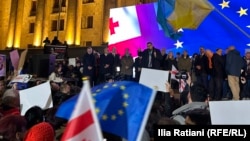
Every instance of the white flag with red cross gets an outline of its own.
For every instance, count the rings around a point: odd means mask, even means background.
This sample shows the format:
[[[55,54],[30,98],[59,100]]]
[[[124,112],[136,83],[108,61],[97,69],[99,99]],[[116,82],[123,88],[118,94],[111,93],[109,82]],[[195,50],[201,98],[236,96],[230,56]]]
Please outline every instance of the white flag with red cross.
[[[141,36],[140,27],[138,19],[136,10],[136,6],[129,6],[127,7],[115,8],[110,10],[109,27],[110,36],[109,40],[109,44],[113,44],[119,42],[124,41]],[[134,20],[131,20],[132,19]]]
[[[186,82],[182,79],[178,79],[174,76],[179,72],[174,65],[172,65],[171,74],[171,79],[175,80],[179,82],[179,91],[180,93],[184,91],[186,84]]]

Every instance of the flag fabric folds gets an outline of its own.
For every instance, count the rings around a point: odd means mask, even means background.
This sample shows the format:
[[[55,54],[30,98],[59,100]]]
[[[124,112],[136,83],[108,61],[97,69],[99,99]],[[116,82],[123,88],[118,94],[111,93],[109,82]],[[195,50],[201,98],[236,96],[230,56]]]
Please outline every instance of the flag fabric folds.
[[[130,141],[136,141],[141,139],[150,110],[156,94],[154,90],[143,85],[135,82],[125,81],[118,81],[113,83],[107,83],[101,84],[92,88],[92,97],[95,104],[96,110],[95,108],[101,127],[102,131],[114,134],[122,137]],[[68,119],[70,114],[71,109],[73,109],[74,103],[78,98],[78,95],[66,101],[60,106],[56,114],[57,117],[65,118]]]
[[[108,43],[109,49],[116,48],[118,52],[121,56],[125,54],[125,48],[129,48],[132,56],[138,56],[138,49],[142,49],[147,48],[146,43],[150,41],[157,47],[166,46],[170,46],[174,44],[173,40],[166,38],[163,31],[161,27],[158,23],[156,19],[157,7],[157,3],[148,3],[146,4],[141,4],[130,6],[115,8],[110,9],[109,30],[109,38]]]
[[[157,20],[158,22],[161,26],[166,36],[171,38],[173,39],[177,39],[181,36],[180,33],[173,29],[173,28],[167,21],[167,19],[171,14],[173,11],[174,13],[175,3],[176,0],[158,0],[157,16]]]
[[[69,117],[68,122],[62,137],[60,141],[103,141],[103,139],[100,126],[95,111],[94,105],[92,101],[92,99],[89,82],[88,80],[84,80],[84,85],[79,96],[75,101],[73,109],[70,109],[72,113],[71,115],[70,113],[70,119]]]
[[[110,29],[109,32],[110,37],[109,44],[112,44],[118,42],[135,38],[140,37],[141,35],[140,27],[138,18],[136,8],[135,6],[127,6],[129,7],[122,8],[118,8],[112,9],[110,10],[109,29]],[[132,19],[134,20],[131,20]]]
[[[211,50],[214,51],[218,48],[226,49],[228,46],[233,45],[241,52],[241,55],[244,55],[245,49],[250,47],[250,22],[249,17],[250,13],[250,5],[249,1],[243,0],[236,0],[232,1],[228,0],[208,0],[213,5],[215,9],[204,19],[197,30],[188,29],[184,29],[182,34],[183,36],[178,41],[183,42],[182,46],[189,51],[193,53],[194,47],[197,48],[195,52],[198,52],[198,47],[202,46]]]
[[[196,29],[197,29],[200,24],[208,15],[214,8],[213,7],[207,0],[175,0],[175,6],[173,12],[167,17],[167,21],[172,27],[175,31],[176,31],[181,28]]]

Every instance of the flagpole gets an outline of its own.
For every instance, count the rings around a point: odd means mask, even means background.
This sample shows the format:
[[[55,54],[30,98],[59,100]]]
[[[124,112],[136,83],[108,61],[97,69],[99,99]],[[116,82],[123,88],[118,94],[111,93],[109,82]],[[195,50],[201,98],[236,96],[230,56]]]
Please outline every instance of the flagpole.
[[[235,23],[229,18],[224,14],[217,9],[217,8],[212,5],[214,4],[212,4],[208,1],[207,1],[214,9],[217,13],[218,13],[230,23],[234,26],[247,37],[250,38],[250,35],[246,32],[239,26]]]
[[[57,37],[59,38],[60,22],[60,19],[61,15],[60,17],[61,13],[61,8],[62,10],[61,6],[62,8],[61,4],[62,6],[62,2],[63,1],[59,0],[59,11],[57,21]]]
[[[138,135],[136,141],[141,141],[143,136],[144,131],[148,120],[149,115],[151,111],[151,108],[154,102],[156,94],[157,91],[153,89],[152,88],[152,92],[151,96],[152,95],[147,106],[145,113],[143,117],[143,118],[140,129],[139,130]]]
[[[215,7],[216,12],[217,12],[228,21],[233,25],[247,37],[250,38],[250,35],[247,33],[235,23],[222,13],[216,8]]]

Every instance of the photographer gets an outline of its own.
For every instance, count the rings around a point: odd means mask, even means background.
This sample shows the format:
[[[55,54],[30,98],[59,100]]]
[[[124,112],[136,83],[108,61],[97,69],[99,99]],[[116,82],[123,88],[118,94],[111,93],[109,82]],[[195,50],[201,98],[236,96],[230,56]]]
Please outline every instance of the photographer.
[[[115,81],[115,77],[109,73],[105,75],[105,82],[107,82],[111,83]]]
[[[197,83],[195,83],[191,84],[191,78],[189,73],[187,73],[188,77],[186,81],[187,84],[186,85],[184,92],[187,93],[187,97],[185,97],[187,101],[187,104],[184,105],[173,111],[172,114],[173,115],[172,118],[178,121],[182,124],[185,124],[185,117],[188,111],[195,109],[207,109],[208,107],[208,92],[204,85]]]

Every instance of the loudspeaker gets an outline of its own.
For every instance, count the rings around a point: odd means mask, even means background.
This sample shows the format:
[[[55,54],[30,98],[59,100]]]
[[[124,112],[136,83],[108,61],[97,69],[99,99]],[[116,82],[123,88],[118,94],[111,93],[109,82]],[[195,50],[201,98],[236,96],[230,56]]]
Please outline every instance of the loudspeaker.
[[[37,75],[37,77],[39,77],[48,78],[48,77],[53,70],[54,72],[55,64],[56,56],[51,54],[35,54],[37,55],[32,55],[31,60],[31,65],[30,63],[31,67],[30,66],[31,70],[31,71],[33,75]]]

